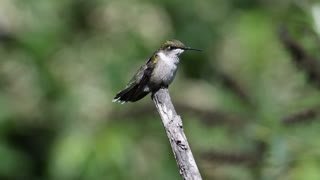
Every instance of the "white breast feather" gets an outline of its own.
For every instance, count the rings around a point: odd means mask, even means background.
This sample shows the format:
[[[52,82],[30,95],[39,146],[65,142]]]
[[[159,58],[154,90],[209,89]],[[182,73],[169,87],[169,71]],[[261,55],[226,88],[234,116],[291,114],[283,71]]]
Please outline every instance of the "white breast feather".
[[[161,52],[157,55],[159,55],[159,59],[161,59],[161,62],[159,62],[159,66],[156,70],[158,75],[161,74],[159,77],[163,80],[161,81],[167,84],[170,84],[174,78],[176,70],[177,70],[177,65],[179,61],[178,57],[174,58],[176,57],[172,58],[170,57]]]
[[[161,52],[157,55],[159,55],[160,59],[164,61],[167,65],[171,66],[175,66],[176,65],[172,58],[169,57],[162,52]]]

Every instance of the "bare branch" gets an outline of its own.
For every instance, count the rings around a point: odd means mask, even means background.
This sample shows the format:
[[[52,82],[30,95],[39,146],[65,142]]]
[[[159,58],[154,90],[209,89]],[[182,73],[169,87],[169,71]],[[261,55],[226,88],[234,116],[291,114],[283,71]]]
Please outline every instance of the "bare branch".
[[[168,89],[164,88],[166,89],[161,89],[156,92],[152,95],[152,98],[160,115],[168,137],[179,169],[180,174],[184,180],[200,180],[202,179],[199,171],[193,156],[189,145],[186,137],[184,133],[183,128],[182,121],[180,117],[176,112],[171,100]]]

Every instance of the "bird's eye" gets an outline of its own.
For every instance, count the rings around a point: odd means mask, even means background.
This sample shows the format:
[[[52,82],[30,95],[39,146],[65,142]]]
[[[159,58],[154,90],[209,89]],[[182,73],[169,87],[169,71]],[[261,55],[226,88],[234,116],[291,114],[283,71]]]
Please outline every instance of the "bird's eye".
[[[168,50],[172,50],[176,48],[172,46],[168,46],[167,49]]]

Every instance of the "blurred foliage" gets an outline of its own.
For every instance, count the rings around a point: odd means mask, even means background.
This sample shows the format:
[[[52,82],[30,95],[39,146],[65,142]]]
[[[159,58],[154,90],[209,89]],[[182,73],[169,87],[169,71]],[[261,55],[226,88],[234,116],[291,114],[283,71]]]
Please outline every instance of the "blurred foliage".
[[[320,142],[318,138],[320,130],[320,96],[317,76],[320,72],[320,3],[315,0],[304,1],[292,0],[275,1],[259,0],[198,0],[164,0],[160,1],[134,0],[84,0],[44,1],[2,0],[0,4],[0,135],[0,179],[155,179],[180,179],[173,155],[159,117],[149,96],[136,103],[123,105],[111,103],[113,96],[123,87],[143,62],[167,39],[175,38],[192,47],[203,49],[202,53],[188,52],[183,54],[180,68],[175,81],[170,87],[173,101],[184,122],[184,127],[204,179],[320,179]],[[286,33],[286,41],[280,41],[283,29]]]

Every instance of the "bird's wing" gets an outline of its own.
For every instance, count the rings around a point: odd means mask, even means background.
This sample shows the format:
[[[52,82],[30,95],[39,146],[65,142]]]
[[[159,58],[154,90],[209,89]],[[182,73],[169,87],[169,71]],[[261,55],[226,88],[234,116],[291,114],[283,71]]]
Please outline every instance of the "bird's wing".
[[[134,76],[129,82],[127,85],[127,87],[138,84],[143,87],[148,83],[156,63],[158,59],[158,57],[155,52],[155,54],[154,55],[150,57],[146,63],[142,66],[140,68],[136,74]]]
[[[113,102],[119,101],[120,102],[125,103],[129,101],[133,102],[138,100],[142,98],[148,94],[150,92],[145,89],[148,83],[156,63],[158,59],[158,57],[155,52],[155,54],[151,57],[150,57],[146,63],[142,66],[140,68],[138,71],[130,81],[127,85],[125,89],[119,92],[113,100]]]

